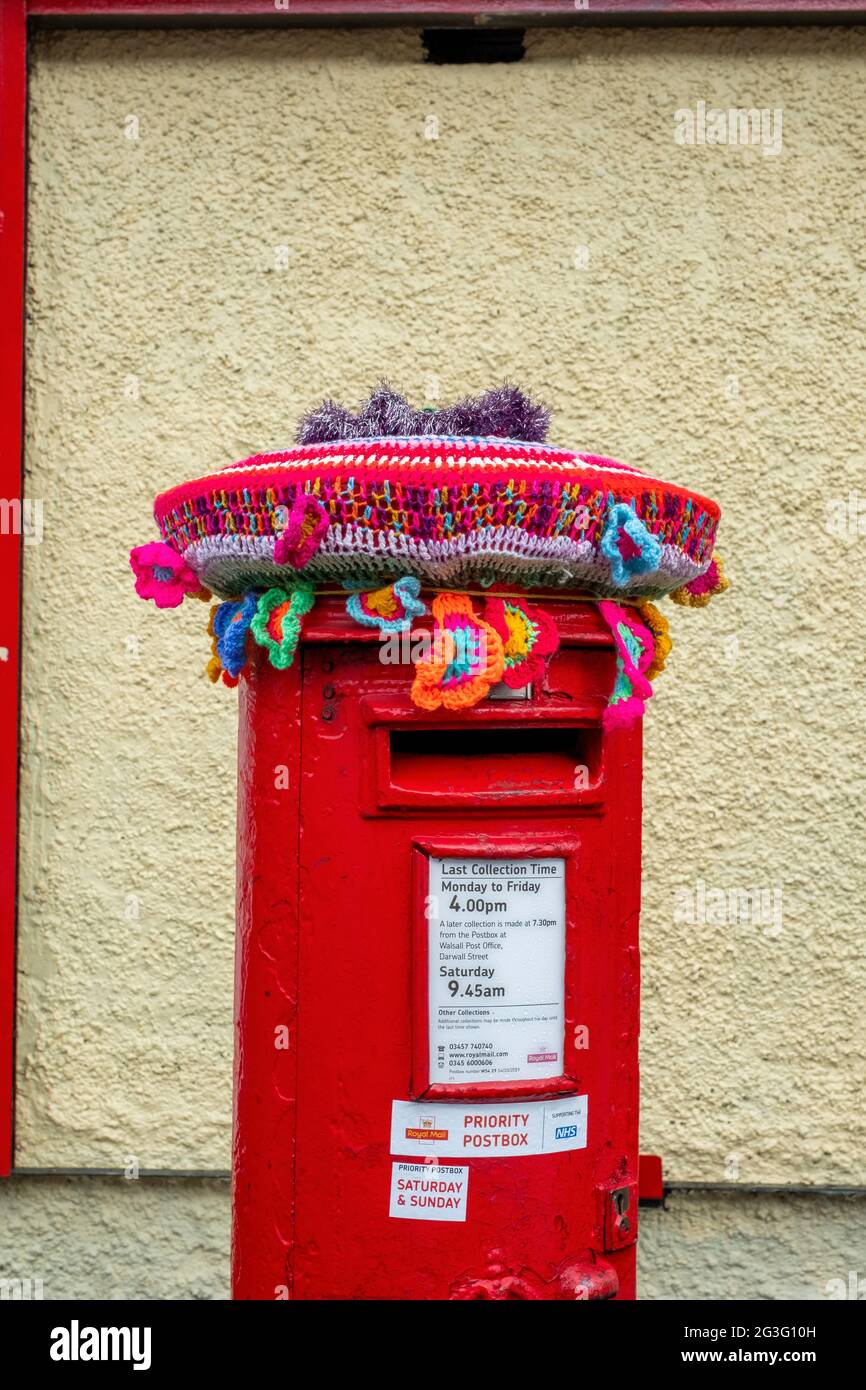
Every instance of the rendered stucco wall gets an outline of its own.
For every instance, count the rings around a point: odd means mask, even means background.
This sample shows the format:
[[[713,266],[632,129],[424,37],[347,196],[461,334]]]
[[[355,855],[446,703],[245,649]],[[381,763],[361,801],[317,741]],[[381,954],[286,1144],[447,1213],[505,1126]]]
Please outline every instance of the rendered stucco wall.
[[[862,418],[865,229],[858,204],[866,170],[863,29],[532,32],[520,66],[425,67],[414,32],[39,34],[31,72],[27,490],[44,501],[44,542],[26,547],[17,1164],[226,1168],[229,1142],[233,886],[234,696],[207,684],[203,606],[163,614],[135,599],[125,554],[150,537],[153,492],[198,470],[289,441],[297,413],[326,393],[355,400],[384,372],[422,402],[511,377],[531,385],[556,407],[552,437],[660,471],[719,498],[725,513],[720,542],[735,588],[703,613],[669,608],[676,645],[647,722],[643,937],[643,1151],[660,1153],[673,1180],[863,1184],[863,733],[854,695],[865,675],[857,577],[865,511]],[[782,150],[676,144],[673,112],[698,103],[783,108]]]
[[[17,1178],[0,1188],[0,1282],[0,1298],[19,1296],[49,1300],[220,1300],[229,1298],[229,1182],[214,1180],[127,1181],[123,1179],[40,1177]]]
[[[866,1201],[861,1197],[690,1192],[672,1194],[666,1208],[641,1212],[638,1257],[638,1297],[644,1300],[687,1301],[694,1299],[709,1301],[836,1301],[866,1299]]]

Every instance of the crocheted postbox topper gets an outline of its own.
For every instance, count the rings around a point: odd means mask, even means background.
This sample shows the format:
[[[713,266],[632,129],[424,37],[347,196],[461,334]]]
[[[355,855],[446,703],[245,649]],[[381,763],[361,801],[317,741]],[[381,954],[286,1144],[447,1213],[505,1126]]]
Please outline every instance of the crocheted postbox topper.
[[[410,629],[414,621],[432,612],[436,652],[418,662],[411,697],[424,709],[475,705],[500,681],[518,688],[543,678],[546,662],[559,645],[555,621],[524,598],[531,590],[557,590],[595,600],[613,635],[619,664],[609,723],[639,715],[670,646],[666,619],[647,601],[667,595],[696,608],[727,586],[721,561],[713,549],[720,508],[708,499],[616,461],[547,444],[548,411],[510,384],[441,410],[416,410],[383,383],[355,415],[328,400],[301,420],[294,448],[256,456],[192,479],[156,497],[155,515],[163,540],[136,547],[130,556],[139,595],[174,608],[188,595],[223,598],[210,612],[211,678],[232,685],[247,671],[254,643],[264,646],[273,665],[284,668],[292,662],[303,622],[323,585],[348,591],[348,616],[387,635]]]
[[[660,596],[699,579],[710,565],[720,509],[713,501],[611,459],[546,444],[547,411],[511,386],[440,411],[415,411],[399,396],[383,386],[356,416],[329,401],[301,421],[296,447],[255,456],[177,486],[156,498],[155,513],[162,539],[205,587],[225,597],[303,577],[314,583],[414,576],[425,586],[456,588],[500,584],[575,590],[597,597]]]

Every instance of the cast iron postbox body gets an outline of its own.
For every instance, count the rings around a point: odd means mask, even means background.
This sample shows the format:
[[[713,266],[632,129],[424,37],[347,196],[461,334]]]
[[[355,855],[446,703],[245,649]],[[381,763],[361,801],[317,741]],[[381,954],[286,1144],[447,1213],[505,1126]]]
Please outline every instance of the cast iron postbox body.
[[[633,1299],[637,1204],[638,1034],[641,783],[641,724],[602,730],[616,663],[610,632],[592,603],[535,599],[556,621],[561,642],[543,681],[524,699],[489,699],[457,714],[421,711],[409,699],[405,663],[389,661],[379,634],[349,621],[341,599],[323,597],[309,618],[292,668],[276,671],[258,651],[240,693],[233,1271],[235,1297],[263,1299]]]

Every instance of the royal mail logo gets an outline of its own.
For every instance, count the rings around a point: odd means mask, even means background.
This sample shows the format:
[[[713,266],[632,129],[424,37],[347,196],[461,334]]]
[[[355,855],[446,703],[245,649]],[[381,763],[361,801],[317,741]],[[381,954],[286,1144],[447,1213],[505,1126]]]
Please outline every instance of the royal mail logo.
[[[558,1053],[554,1052],[540,1052],[527,1055],[527,1063],[556,1062],[558,1058]]]
[[[449,1131],[446,1129],[437,1129],[432,1127],[428,1127],[422,1123],[422,1127],[414,1128],[408,1128],[404,1131],[406,1139],[421,1140],[447,1140]]]

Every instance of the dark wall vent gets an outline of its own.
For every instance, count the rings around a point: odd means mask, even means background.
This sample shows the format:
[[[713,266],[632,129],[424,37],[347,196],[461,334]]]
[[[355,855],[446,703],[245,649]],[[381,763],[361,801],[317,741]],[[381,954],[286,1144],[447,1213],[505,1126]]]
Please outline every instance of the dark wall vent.
[[[518,62],[523,58],[525,53],[524,42],[525,30],[502,28],[474,28],[434,29],[422,30],[422,42],[424,46],[426,61],[438,65],[450,64]]]

